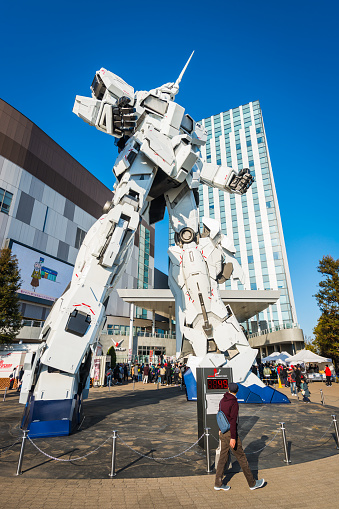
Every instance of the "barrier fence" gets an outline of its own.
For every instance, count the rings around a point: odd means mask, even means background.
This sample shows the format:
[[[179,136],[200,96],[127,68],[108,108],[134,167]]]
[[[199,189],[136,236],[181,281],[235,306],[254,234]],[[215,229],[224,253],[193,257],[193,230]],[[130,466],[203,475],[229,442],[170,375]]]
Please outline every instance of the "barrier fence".
[[[214,471],[211,462],[211,451],[210,436],[218,442],[219,446],[216,451],[216,464],[220,443],[219,439],[210,433],[210,428],[205,428],[204,432],[196,441],[179,453],[166,457],[155,457],[148,454],[144,454],[127,443],[119,434],[116,430],[94,449],[79,457],[66,459],[54,456],[44,451],[28,436],[29,430],[24,430],[21,442],[17,441],[12,444],[0,447],[0,455],[5,453],[16,445],[21,444],[17,467],[16,475],[22,475],[22,466],[24,458],[24,453],[27,440],[40,453],[50,459],[58,462],[65,463],[83,460],[96,452],[112,439],[112,445],[111,462],[109,477],[112,478],[116,476],[116,461],[117,443],[118,439],[122,447],[126,447],[134,453],[143,458],[157,462],[175,459],[185,454],[196,446],[203,437],[205,441],[206,467],[206,472],[210,474]],[[280,426],[276,431],[271,439],[261,449],[254,451],[246,451],[246,455],[257,454],[261,452],[269,446],[276,438],[281,433],[281,440],[284,453],[284,461],[288,466],[291,462],[288,447],[285,424],[284,422],[280,422]],[[307,450],[322,446],[330,440],[333,434],[324,441],[320,442],[329,432],[333,425],[336,447],[337,451],[339,448],[339,434],[338,423],[335,415],[333,413],[331,423],[319,439],[319,443],[305,446]],[[304,448],[298,444],[293,444],[300,448]]]
[[[179,453],[168,457],[155,457],[144,454],[132,447],[120,436],[116,430],[113,430],[113,434],[109,436],[97,447],[93,450],[82,456],[68,459],[58,458],[47,453],[40,448],[28,435],[29,431],[24,429],[21,441],[17,441],[12,444],[0,446],[0,457],[4,454],[17,445],[21,443],[16,475],[21,475],[25,447],[27,439],[37,451],[52,460],[64,463],[78,461],[82,460],[95,453],[105,445],[108,441],[112,439],[112,445],[111,468],[109,477],[113,478],[116,474],[116,459],[117,441],[118,439],[122,446],[127,448],[139,456],[154,461],[163,461],[175,459],[185,454],[198,444],[202,438],[204,438],[206,455],[206,473],[212,473],[210,454],[210,436],[217,441],[220,448],[220,440],[210,433],[210,428],[205,428],[204,432],[199,439]],[[280,427],[276,432],[271,440],[259,450],[246,452],[246,455],[257,454],[262,451],[275,440],[278,434],[281,433],[282,441],[282,447],[284,451],[284,461],[287,465],[291,462],[289,457],[287,444],[285,423],[281,421]],[[337,419],[335,414],[331,414],[332,421],[325,432],[320,437],[319,441],[323,440],[333,425],[336,444],[336,449],[339,449],[339,432]],[[331,436],[324,441],[316,445],[312,444],[305,447],[296,443],[295,446],[300,449],[312,449],[322,446],[331,440]],[[325,406],[325,398],[322,389],[320,389],[321,404]],[[243,425],[239,426],[238,431],[244,431],[244,425],[246,421]],[[254,415],[258,414],[265,405],[262,405]],[[5,401],[7,391],[5,391],[3,401]],[[333,397],[327,395],[326,398],[333,399]],[[339,399],[335,397],[335,401]],[[81,427],[81,423],[78,429]]]

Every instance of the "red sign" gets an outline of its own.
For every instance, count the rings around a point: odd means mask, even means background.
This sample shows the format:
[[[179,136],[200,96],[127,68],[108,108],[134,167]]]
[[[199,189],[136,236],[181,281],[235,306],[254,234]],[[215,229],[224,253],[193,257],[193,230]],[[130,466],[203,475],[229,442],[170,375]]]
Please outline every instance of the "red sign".
[[[11,364],[5,364],[3,360],[0,360],[0,369],[6,369],[6,370],[13,366],[12,362]]]

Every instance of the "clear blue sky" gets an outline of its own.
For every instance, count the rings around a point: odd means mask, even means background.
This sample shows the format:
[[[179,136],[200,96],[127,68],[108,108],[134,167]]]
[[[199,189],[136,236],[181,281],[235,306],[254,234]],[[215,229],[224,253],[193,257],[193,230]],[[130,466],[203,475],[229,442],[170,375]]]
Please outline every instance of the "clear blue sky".
[[[250,0],[202,2],[109,1],[55,2],[13,0],[2,4],[0,25],[1,59],[0,97],[27,116],[109,187],[113,186],[112,167],[117,153],[112,138],[88,126],[71,113],[75,95],[90,95],[89,87],[96,70],[104,66],[119,75],[138,90],[147,90],[166,82],[175,80],[193,49],[195,54],[181,84],[178,101],[197,120],[258,99],[261,103],[280,207],[299,322],[307,335],[311,335],[319,314],[314,297],[320,276],[316,270],[318,260],[327,253],[339,259],[338,218],[338,100],[338,1],[290,0],[276,2],[269,0]],[[167,271],[167,224],[156,226],[156,267]]]

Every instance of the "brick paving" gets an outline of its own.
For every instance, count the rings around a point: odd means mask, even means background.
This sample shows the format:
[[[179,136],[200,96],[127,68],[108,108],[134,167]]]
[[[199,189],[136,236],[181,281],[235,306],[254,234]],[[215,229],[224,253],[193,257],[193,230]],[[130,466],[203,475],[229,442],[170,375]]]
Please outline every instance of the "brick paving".
[[[152,508],[209,508],[222,507],[254,509],[283,508],[290,509],[304,507],[317,509],[325,506],[339,507],[339,451],[333,451],[335,455],[305,463],[286,465],[265,470],[259,467],[258,478],[264,477],[268,484],[262,489],[250,491],[242,473],[230,473],[227,480],[232,489],[226,493],[213,491],[214,475],[203,474],[179,476],[122,478],[118,475],[113,479],[106,478],[94,479],[89,474],[87,479],[61,479],[45,478],[46,472],[29,478],[24,466],[24,476],[16,477],[12,474],[8,475],[8,466],[15,472],[15,461],[8,464],[5,454],[0,464],[0,508],[13,509],[21,507],[54,509],[73,508],[135,508],[144,506]],[[339,383],[330,388],[318,383],[310,385],[312,401],[319,404],[313,407],[320,409],[320,387],[323,391],[329,412],[336,412],[339,406]],[[106,401],[105,389],[95,389],[92,393],[94,399]],[[2,397],[0,403],[0,421],[4,419]],[[131,387],[118,388],[122,394],[127,394]],[[44,470],[52,469],[52,461],[45,464]],[[140,385],[137,392],[151,390]],[[163,388],[160,392],[174,390],[169,388]],[[295,400],[293,404],[296,410],[299,405]],[[13,393],[9,401],[16,398]],[[13,459],[17,460],[18,450]],[[187,464],[187,469],[191,469],[191,464]],[[286,388],[281,391],[289,394]],[[305,405],[308,409],[314,405]],[[6,414],[10,410],[9,405]]]
[[[44,508],[48,509],[77,508],[106,508],[118,509],[143,507],[152,508],[191,508],[214,509],[218,507],[265,509],[273,507],[277,509],[291,509],[303,507],[310,509],[318,509],[326,506],[336,508],[339,504],[339,485],[338,481],[339,467],[339,455],[308,463],[307,466],[300,464],[260,471],[258,475],[267,481],[266,487],[250,492],[243,475],[239,473],[233,476],[229,483],[232,489],[227,492],[213,491],[214,475],[206,475],[190,477],[130,479],[112,479],[65,480],[10,478],[1,478],[0,497],[0,506],[7,509],[26,508]]]

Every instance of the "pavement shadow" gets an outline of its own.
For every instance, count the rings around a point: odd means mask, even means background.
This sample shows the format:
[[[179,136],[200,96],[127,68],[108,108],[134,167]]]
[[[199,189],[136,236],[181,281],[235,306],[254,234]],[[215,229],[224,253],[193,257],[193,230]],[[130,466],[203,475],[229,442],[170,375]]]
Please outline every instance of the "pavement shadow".
[[[113,415],[121,410],[127,410],[150,405],[157,405],[161,402],[176,398],[181,395],[184,397],[184,393],[178,391],[178,387],[174,387],[163,390],[145,390],[140,393],[137,391],[119,396],[110,396],[93,399],[85,400],[83,406],[83,411],[86,418],[80,430],[76,430],[73,434],[77,434],[84,430],[90,428],[99,423],[108,416]]]
[[[249,443],[244,449],[248,462],[253,474],[256,479],[258,478],[259,462],[259,458],[265,447],[269,438],[267,435],[262,435],[261,437]],[[232,455],[232,466],[230,470],[226,472],[227,482],[237,473],[241,472],[241,468],[239,464],[234,455]]]

